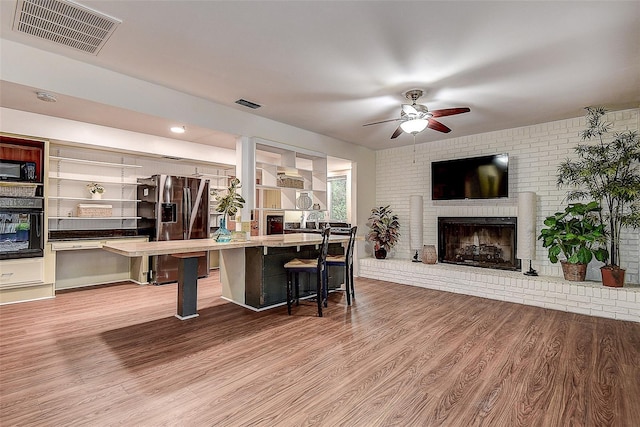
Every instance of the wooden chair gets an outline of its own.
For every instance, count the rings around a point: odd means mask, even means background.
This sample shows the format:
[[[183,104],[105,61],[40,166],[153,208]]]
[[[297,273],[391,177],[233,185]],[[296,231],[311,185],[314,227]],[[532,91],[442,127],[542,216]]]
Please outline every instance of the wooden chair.
[[[357,225],[350,228],[350,238],[344,255],[331,255],[327,256],[327,266],[344,266],[345,270],[345,289],[347,300],[347,304],[351,306],[351,299],[355,298],[353,274],[353,256],[355,239],[357,230]]]
[[[330,227],[326,226],[322,232],[323,239],[321,244],[319,257],[314,259],[302,259],[296,258],[286,263],[284,267],[287,273],[287,306],[288,314],[291,315],[291,308],[294,300],[299,305],[299,273],[316,273],[316,295],[318,310],[318,316],[323,317],[322,308],[325,291],[327,287],[327,266],[326,262],[328,250],[330,231]]]

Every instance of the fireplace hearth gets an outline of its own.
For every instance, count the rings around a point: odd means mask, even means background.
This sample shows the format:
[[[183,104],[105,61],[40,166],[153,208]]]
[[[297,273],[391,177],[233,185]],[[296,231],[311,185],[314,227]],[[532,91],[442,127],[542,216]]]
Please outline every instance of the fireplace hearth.
[[[438,217],[438,260],[442,263],[446,263],[504,270],[511,270],[516,271],[520,269],[520,260],[515,257],[516,251],[516,231],[517,219],[513,217]]]

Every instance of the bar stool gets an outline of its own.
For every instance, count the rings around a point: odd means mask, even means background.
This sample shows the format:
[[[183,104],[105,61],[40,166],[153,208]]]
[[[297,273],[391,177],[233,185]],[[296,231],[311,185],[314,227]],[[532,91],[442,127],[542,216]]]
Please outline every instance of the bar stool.
[[[322,232],[323,237],[319,257],[314,259],[302,259],[296,258],[286,263],[284,267],[287,273],[287,306],[288,314],[291,315],[291,307],[294,300],[297,306],[299,303],[299,273],[316,273],[316,278],[317,284],[316,295],[318,310],[318,316],[323,317],[322,308],[327,280],[327,266],[326,262],[328,250],[330,231],[330,227],[326,225]]]
[[[355,298],[353,275],[353,255],[356,232],[357,232],[357,226],[350,227],[350,238],[344,255],[331,255],[327,256],[327,266],[344,266],[345,270],[345,288],[347,299],[347,304],[351,306],[351,298]]]

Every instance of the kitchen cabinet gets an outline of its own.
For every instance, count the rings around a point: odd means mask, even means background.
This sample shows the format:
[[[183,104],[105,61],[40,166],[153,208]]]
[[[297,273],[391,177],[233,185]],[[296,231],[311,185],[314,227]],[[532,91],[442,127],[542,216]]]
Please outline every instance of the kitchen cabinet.
[[[294,258],[314,259],[320,254],[316,245],[307,245],[297,247],[285,247],[269,248],[266,252],[264,247],[253,247],[245,248],[245,291],[244,300],[245,304],[256,309],[262,309],[286,303],[287,275],[283,265]],[[328,287],[330,291],[340,288],[344,280],[344,266],[328,266]],[[316,289],[316,276],[312,274],[300,274],[300,289],[301,297],[315,295]],[[329,243],[329,255],[344,255],[344,249],[340,243]]]
[[[0,251],[7,259],[0,260],[0,304],[49,298],[54,296],[52,265],[52,258],[45,245],[46,225],[42,226],[44,211],[41,207],[43,199],[47,195],[46,180],[42,178],[47,174],[47,164],[45,160],[48,155],[49,141],[27,136],[1,133],[0,138],[0,157],[5,160],[31,163],[35,168],[33,176],[25,176],[26,182],[14,182],[8,180],[1,183],[0,196],[4,199],[0,224],[0,238],[3,244]],[[15,198],[25,203],[16,204],[10,198]],[[19,218],[17,223],[13,221],[14,216]],[[23,212],[15,212],[23,208]],[[28,223],[28,227],[20,226]]]

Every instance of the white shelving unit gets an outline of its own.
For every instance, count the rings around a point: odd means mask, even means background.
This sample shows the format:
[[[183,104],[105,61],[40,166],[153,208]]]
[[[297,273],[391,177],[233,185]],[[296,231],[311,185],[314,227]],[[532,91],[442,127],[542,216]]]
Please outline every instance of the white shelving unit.
[[[256,151],[269,153],[270,161],[256,161],[256,205],[257,209],[271,210],[275,209],[301,211],[311,210],[298,207],[297,201],[304,192],[312,199],[312,205],[318,205],[320,210],[327,210],[327,165],[326,156],[305,153],[296,151],[270,147],[262,144],[258,144]]]
[[[265,142],[256,144],[256,209],[258,216],[260,230],[265,230],[265,218],[267,214],[272,214],[277,211],[303,217],[314,211],[327,211],[327,160],[324,154],[300,150],[278,144],[271,145]],[[311,198],[311,203],[307,208],[303,202],[304,196]]]
[[[137,198],[136,194],[137,178],[136,172],[141,166],[125,163],[85,159],[78,157],[49,155],[49,180],[47,204],[49,231],[76,230],[128,229],[135,229],[137,225]],[[95,217],[80,217],[77,213],[78,204],[91,205],[112,205],[111,216]],[[86,187],[90,182],[96,182],[104,185],[105,193],[101,199],[92,199]],[[68,151],[64,148],[52,148],[52,152]]]

